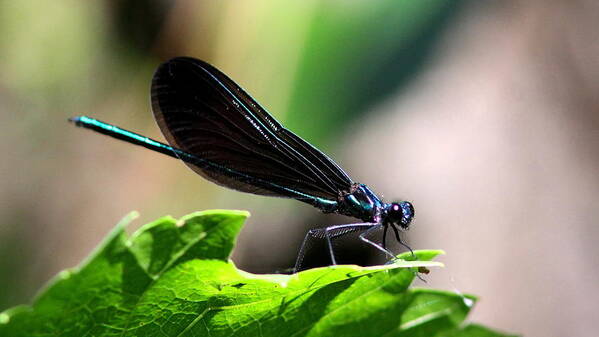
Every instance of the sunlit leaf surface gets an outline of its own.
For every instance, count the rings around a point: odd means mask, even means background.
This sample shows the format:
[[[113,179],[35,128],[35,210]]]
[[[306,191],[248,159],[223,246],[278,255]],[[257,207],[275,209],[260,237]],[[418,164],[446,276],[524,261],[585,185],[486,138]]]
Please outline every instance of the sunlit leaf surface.
[[[238,270],[229,258],[237,235],[249,213],[241,211],[203,211],[186,216],[179,220],[165,217],[144,226],[129,238],[123,229],[136,215],[129,215],[114,229],[94,253],[77,268],[61,272],[38,296],[31,306],[19,306],[0,313],[0,336],[394,336],[467,336],[460,326],[476,299],[472,296],[432,290],[409,288],[418,267],[434,267],[442,264],[431,261],[441,251],[416,251],[417,261],[404,261],[377,267],[339,266],[313,269],[290,275],[255,275]],[[467,326],[470,332],[477,330],[476,336],[502,336],[479,326]]]

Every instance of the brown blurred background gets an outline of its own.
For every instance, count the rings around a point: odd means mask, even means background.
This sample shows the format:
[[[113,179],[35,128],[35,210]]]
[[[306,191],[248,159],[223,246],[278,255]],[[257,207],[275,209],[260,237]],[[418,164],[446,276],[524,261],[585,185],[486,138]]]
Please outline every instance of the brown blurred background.
[[[405,199],[415,202],[417,218],[407,237],[412,248],[446,249],[445,269],[432,271],[424,285],[480,295],[472,320],[529,336],[595,336],[594,319],[599,311],[599,226],[599,17],[599,4],[591,0],[561,1],[330,1],[277,2],[273,1],[166,1],[150,0],[92,1],[58,0],[50,2],[0,0],[0,176],[0,309],[30,301],[36,290],[61,269],[77,265],[124,214],[136,209],[142,214],[135,226],[167,214],[177,217],[196,210],[216,208],[246,209],[252,212],[233,257],[240,267],[255,272],[271,272],[291,267],[306,229],[349,221],[345,218],[320,215],[315,209],[295,201],[252,196],[227,190],[205,181],[177,161],[68,125],[67,117],[86,114],[162,140],[150,112],[148,91],[155,66],[172,56],[189,55],[209,61],[237,81],[285,125],[332,156],[357,181],[366,183],[388,200]],[[355,247],[356,258],[368,253]]]

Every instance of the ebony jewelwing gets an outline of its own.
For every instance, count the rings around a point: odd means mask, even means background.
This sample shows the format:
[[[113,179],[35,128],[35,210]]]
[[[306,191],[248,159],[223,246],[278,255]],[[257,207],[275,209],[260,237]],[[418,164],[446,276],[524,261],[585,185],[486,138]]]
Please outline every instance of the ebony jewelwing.
[[[386,246],[387,231],[391,228],[397,241],[409,249],[401,240],[399,232],[407,230],[415,215],[413,205],[407,201],[385,203],[366,185],[354,182],[332,159],[301,138],[285,128],[277,121],[248,94],[227,76],[206,62],[191,57],[177,57],[160,65],[154,75],[151,87],[152,110],[160,129],[171,146],[86,116],[73,117],[69,120],[79,126],[180,159],[195,172],[214,183],[239,191],[261,195],[296,199],[309,204],[326,213],[337,213],[360,219],[363,223],[338,225],[309,230],[302,244],[295,267],[296,271],[301,270],[303,259],[310,241],[318,239],[326,241],[332,264],[336,264],[332,241],[348,233],[361,232],[359,238],[392,258],[396,257]],[[366,235],[376,229],[383,229],[381,244],[369,240]]]

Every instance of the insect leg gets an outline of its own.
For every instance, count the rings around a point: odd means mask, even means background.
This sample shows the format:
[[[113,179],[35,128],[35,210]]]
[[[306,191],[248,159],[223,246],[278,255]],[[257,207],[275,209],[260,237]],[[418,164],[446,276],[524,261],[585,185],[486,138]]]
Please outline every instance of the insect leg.
[[[406,244],[402,241],[399,235],[399,231],[398,230],[395,226],[391,225],[392,230],[393,229],[396,238],[399,243],[400,244],[408,249],[413,257],[415,257],[415,255],[412,249]]]
[[[372,231],[379,228],[379,227],[384,225],[378,224],[359,235],[360,240],[361,240],[370,245],[371,245],[387,255],[392,258],[395,258],[395,256],[391,251],[380,245],[366,238],[366,235]],[[384,243],[386,231],[387,229],[385,226],[384,230],[383,243]]]
[[[319,232],[323,231],[321,229],[310,229],[306,234],[299,251],[294,268],[294,273],[296,273],[301,270],[301,265],[303,261],[305,253],[310,246],[309,244],[314,238],[318,238],[320,237]]]
[[[368,229],[370,230],[373,226],[377,227],[381,224],[373,223],[362,223],[358,224],[347,224],[330,226],[325,228],[312,229],[308,231],[301,246],[294,270],[297,271],[301,270],[303,260],[307,251],[312,247],[312,242],[318,239],[325,239],[326,241],[328,251],[331,258],[331,262],[333,265],[337,264],[334,254],[333,244],[333,240],[338,237],[354,232]]]

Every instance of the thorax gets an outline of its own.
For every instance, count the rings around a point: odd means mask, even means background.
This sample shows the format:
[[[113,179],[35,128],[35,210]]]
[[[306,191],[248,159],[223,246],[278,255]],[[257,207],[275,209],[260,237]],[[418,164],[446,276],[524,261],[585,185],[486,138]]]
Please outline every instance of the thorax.
[[[365,184],[354,184],[349,192],[339,195],[338,203],[339,205],[338,212],[341,214],[357,218],[369,222],[379,222],[381,214],[384,204]]]

